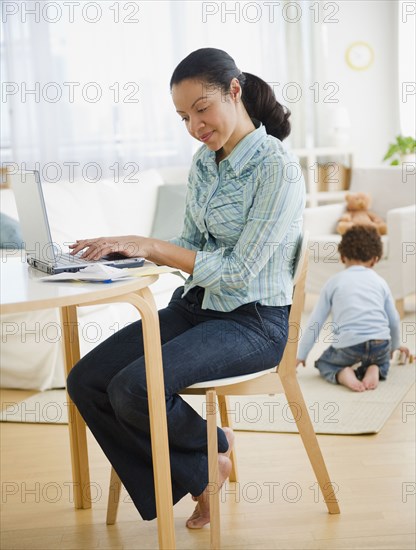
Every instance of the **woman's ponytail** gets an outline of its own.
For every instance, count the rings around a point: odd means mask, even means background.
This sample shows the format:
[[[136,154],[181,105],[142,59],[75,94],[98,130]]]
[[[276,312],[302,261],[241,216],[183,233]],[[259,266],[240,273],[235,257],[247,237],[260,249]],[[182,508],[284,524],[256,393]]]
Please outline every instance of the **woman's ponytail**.
[[[242,87],[242,101],[250,117],[261,121],[264,125],[267,133],[276,137],[282,141],[290,134],[291,128],[289,118],[291,114],[290,110],[280,104],[276,99],[272,88],[262,79],[250,73],[243,72],[237,77]]]

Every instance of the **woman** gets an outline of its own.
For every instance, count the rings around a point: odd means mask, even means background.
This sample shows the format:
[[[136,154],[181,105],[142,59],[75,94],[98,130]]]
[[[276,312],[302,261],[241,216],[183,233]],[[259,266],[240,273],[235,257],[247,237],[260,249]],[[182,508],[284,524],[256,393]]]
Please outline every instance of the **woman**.
[[[287,340],[288,312],[292,297],[292,271],[296,246],[300,236],[305,198],[305,186],[299,165],[281,144],[290,132],[289,113],[277,102],[270,87],[258,77],[240,71],[226,51],[206,47],[192,53],[175,68],[170,84],[173,102],[189,133],[203,144],[194,156],[189,178],[184,225],[181,236],[168,242],[133,235],[76,241],[71,247],[74,254],[84,249],[83,258],[97,259],[111,251],[142,256],[156,263],[175,267],[189,274],[184,286],[175,291],[168,306],[159,311],[171,466],[173,499],[175,503],[189,492],[197,502],[195,510],[187,522],[188,528],[199,528],[210,521],[206,487],[208,480],[206,423],[176,392],[194,383],[273,368],[280,360]],[[145,371],[140,320],[115,334],[89,353],[73,368],[68,379],[68,392],[125,486],[142,517],[149,520],[156,516]],[[219,471],[221,484],[228,477],[231,467],[229,456],[233,439],[232,430],[218,428]]]

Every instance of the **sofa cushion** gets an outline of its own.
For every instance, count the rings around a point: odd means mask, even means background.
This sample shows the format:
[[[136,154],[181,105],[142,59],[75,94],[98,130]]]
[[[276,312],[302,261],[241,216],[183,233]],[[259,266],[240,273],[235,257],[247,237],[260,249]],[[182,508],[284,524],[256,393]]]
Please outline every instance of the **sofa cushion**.
[[[187,186],[186,184],[180,184],[178,185],[170,184],[159,187],[158,192],[156,211],[151,232],[151,236],[158,239],[167,240],[180,235],[182,230],[185,211],[185,201]]]
[[[0,192],[1,196],[0,205],[1,212],[6,214],[12,218],[18,220],[18,214],[14,196],[13,190],[9,188],[1,188]]]
[[[178,184],[187,184],[190,170],[190,166],[174,166],[172,167],[165,167],[158,169],[158,173],[159,172],[163,180],[165,185]]]
[[[414,176],[406,175],[401,166],[391,166],[389,167],[354,168],[352,172],[352,176],[350,188],[351,192],[365,192],[370,194],[372,201],[369,209],[379,215],[385,220],[389,210],[410,205],[415,203],[415,181]]]
[[[100,191],[100,203],[105,219],[107,234],[111,236],[118,235],[127,235],[132,234],[146,236],[150,236],[157,203],[158,190],[164,183],[161,174],[156,170],[146,170],[138,174],[138,183],[127,183],[125,182],[115,183],[111,181],[105,182]]]
[[[23,240],[21,234],[19,222],[2,212],[0,212],[0,248],[9,248],[11,249],[22,248],[23,244]]]

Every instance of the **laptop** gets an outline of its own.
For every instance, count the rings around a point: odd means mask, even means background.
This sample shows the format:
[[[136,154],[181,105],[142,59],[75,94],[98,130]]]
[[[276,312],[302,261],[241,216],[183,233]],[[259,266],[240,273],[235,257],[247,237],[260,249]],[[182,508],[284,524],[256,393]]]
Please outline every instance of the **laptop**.
[[[145,258],[140,257],[127,257],[121,254],[113,253],[93,261],[87,261],[79,257],[83,253],[81,252],[74,256],[62,250],[57,244],[52,241],[39,172],[35,170],[17,172],[9,175],[14,194],[26,252],[27,262],[33,267],[47,273],[52,274],[64,272],[75,272],[88,266],[98,263],[120,268],[133,267],[142,267]]]

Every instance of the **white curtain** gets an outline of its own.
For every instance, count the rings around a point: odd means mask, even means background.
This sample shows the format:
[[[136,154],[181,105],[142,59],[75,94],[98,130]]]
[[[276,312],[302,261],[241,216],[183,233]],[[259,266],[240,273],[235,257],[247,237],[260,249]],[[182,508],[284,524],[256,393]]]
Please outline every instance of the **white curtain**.
[[[191,1],[47,2],[9,2],[19,9],[3,18],[3,48],[5,56],[2,92],[2,111],[7,118],[3,138],[3,161],[13,161],[21,168],[40,168],[43,180],[56,181],[76,176],[96,181],[103,177],[117,178],[121,181],[135,181],[139,170],[167,165],[188,164],[197,144],[187,134],[170,98],[169,79],[177,63],[194,49],[210,46],[224,49],[232,55],[241,70],[257,74],[272,85],[278,99],[292,111],[292,134],[288,143],[293,147],[313,146],[315,106],[309,88],[313,83],[312,70],[314,51],[312,12],[305,2],[202,2]],[[12,144],[7,154],[7,140]]]

